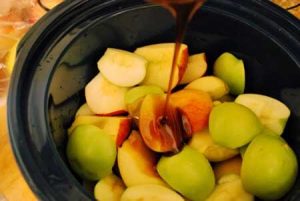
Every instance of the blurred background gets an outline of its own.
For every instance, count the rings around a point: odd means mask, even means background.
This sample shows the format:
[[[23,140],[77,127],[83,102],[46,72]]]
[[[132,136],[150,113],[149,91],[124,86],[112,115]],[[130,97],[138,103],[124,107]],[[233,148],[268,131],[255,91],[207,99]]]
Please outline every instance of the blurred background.
[[[9,83],[9,79],[14,65],[17,45],[20,40],[33,25],[48,11],[63,1],[64,0],[0,0],[0,201],[20,201],[18,200],[27,201],[35,200],[35,196],[31,192],[23,178],[18,168],[10,147],[6,122],[6,97]],[[288,11],[299,19],[300,19],[300,0],[272,0],[272,1]]]

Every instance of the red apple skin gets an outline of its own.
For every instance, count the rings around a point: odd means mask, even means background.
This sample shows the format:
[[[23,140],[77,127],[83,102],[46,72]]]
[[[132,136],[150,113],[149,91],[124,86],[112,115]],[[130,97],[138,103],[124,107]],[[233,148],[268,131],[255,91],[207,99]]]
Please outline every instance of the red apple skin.
[[[121,147],[123,143],[128,137],[131,131],[132,125],[132,119],[124,119],[120,124],[120,125],[117,137],[116,139],[116,143],[117,147]]]
[[[182,50],[181,57],[180,56],[180,61],[178,63],[179,74],[179,78],[178,83],[180,83],[181,79],[182,79],[187,68],[189,55],[188,48],[184,48],[186,49]]]

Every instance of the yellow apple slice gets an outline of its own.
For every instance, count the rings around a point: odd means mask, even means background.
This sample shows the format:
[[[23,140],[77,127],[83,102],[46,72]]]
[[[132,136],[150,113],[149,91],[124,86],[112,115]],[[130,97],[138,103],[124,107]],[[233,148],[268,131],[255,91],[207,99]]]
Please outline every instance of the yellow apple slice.
[[[128,90],[128,88],[123,87],[119,87],[110,83],[100,74],[97,75],[97,76],[88,83],[85,89],[85,95],[88,106],[91,110],[93,112],[96,114],[107,115],[111,114],[115,114],[123,112],[127,110],[126,107],[124,99],[125,95]]]
[[[239,201],[253,201],[255,200],[254,196],[246,191],[243,186],[241,179],[238,175],[234,174],[228,174],[230,175],[226,175],[219,180],[214,191],[213,192],[206,201],[234,201],[232,200]]]
[[[113,174],[111,174],[101,179],[96,185],[94,190],[94,194],[96,199],[102,201],[120,201],[120,199],[122,195],[126,188],[122,180],[115,175]]]
[[[207,69],[207,66],[206,57],[205,53],[201,53],[199,54],[191,55],[188,60],[187,68],[185,72],[184,73],[182,80],[181,78],[180,84],[187,84],[197,79],[198,78],[202,77],[205,73]]]
[[[211,96],[213,100],[217,100],[229,93],[229,88],[227,84],[222,80],[219,78],[215,76],[205,76],[195,80],[186,86],[187,89],[192,89],[201,90],[206,92]]]
[[[175,50],[175,43],[164,43],[160,44],[156,44],[146,46],[136,49],[135,53],[145,58],[149,61],[149,65],[147,69],[147,73],[145,78],[142,83],[145,85],[156,85],[160,87],[165,91],[169,90],[168,89],[169,79],[171,72],[174,52]],[[175,68],[175,74],[172,83],[172,88],[174,88],[182,78],[187,66],[188,58],[188,48],[186,44],[182,44],[179,52],[179,56],[177,62],[177,68]]]
[[[85,102],[77,111],[75,116],[78,117],[76,116],[90,115],[94,115],[94,114],[88,106],[87,102],[86,104]]]
[[[233,149],[227,148],[217,144],[213,141],[211,136],[209,133],[208,129],[205,129],[200,132],[197,132],[194,134],[189,142],[189,145],[203,154],[209,161],[216,162],[223,161],[233,157],[238,154],[240,153],[237,149]]]
[[[283,103],[276,99],[264,95],[256,94],[242,94],[236,98],[235,102],[243,105],[247,107],[253,111],[258,117],[263,125],[277,134],[280,135],[282,134],[286,125],[288,119],[290,115],[290,111],[288,107]]]
[[[126,51],[112,48],[108,48],[105,53],[98,62],[98,67],[103,76],[110,82],[118,86],[125,87],[131,87],[140,83],[145,78],[148,61],[142,57],[136,54]]]
[[[148,148],[144,143],[141,136],[137,131],[133,131],[128,138],[118,150],[118,165],[120,172],[122,178],[127,187],[146,184],[150,184],[167,185],[163,181],[159,176],[155,169],[156,164],[158,159],[157,155]]]
[[[142,185],[130,187],[126,189],[122,196],[120,201],[184,201],[184,199],[178,194],[174,191],[166,187],[160,186],[158,185],[148,184],[146,185]]]

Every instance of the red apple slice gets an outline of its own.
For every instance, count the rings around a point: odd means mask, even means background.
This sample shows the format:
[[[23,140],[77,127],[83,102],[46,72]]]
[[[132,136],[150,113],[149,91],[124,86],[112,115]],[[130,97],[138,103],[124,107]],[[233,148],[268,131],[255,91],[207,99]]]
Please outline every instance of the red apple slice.
[[[175,49],[175,43],[163,43],[161,44],[157,44],[145,46],[140,48],[136,49],[135,53],[145,58],[149,61],[149,65],[147,69],[147,73],[145,78],[142,83],[145,85],[156,85],[160,87],[165,91],[169,90],[168,89],[168,84],[171,71],[172,67],[173,57]],[[175,75],[173,80],[172,89],[176,86],[182,78],[187,66],[188,58],[188,48],[186,44],[182,44],[179,52],[179,56],[177,62],[177,67],[175,70]]]
[[[98,63],[98,67],[103,76],[110,82],[118,86],[125,87],[130,87],[138,84],[142,82],[145,77],[146,73],[146,68],[149,62],[144,58],[136,54],[126,51],[112,48],[108,48],[105,53],[99,61]]]
[[[85,93],[86,99],[88,106],[91,110],[93,113],[103,115],[108,114],[118,114],[121,112],[127,111],[124,99],[125,95],[129,88],[115,86],[109,82],[100,74],[98,74],[93,80],[89,82],[85,89]]]
[[[170,99],[173,106],[179,108],[181,112],[182,117],[186,133],[186,134],[190,135],[198,131],[200,131],[208,126],[208,121],[210,112],[213,106],[213,103],[211,98],[208,93],[198,90],[189,89],[185,89],[177,92],[171,95]]]
[[[143,101],[140,109],[139,126],[140,131],[146,145],[151,149],[157,152],[178,152],[182,146],[183,140],[182,136],[183,134],[183,129],[180,118],[179,113],[176,109],[171,106],[170,105],[164,114],[165,99],[165,95],[158,95],[152,94],[146,96]]]

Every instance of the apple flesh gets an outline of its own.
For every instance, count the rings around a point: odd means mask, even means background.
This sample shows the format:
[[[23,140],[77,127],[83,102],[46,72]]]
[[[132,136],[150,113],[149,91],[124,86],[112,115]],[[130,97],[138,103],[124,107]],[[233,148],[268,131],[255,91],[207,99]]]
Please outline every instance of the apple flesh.
[[[171,156],[163,156],[159,161],[157,167],[158,172],[161,177],[174,189],[190,200],[192,201],[205,200],[210,194],[213,190],[215,186],[215,180],[213,171],[208,161],[201,153],[194,149],[188,146],[185,146],[182,151],[175,155]]]
[[[206,57],[205,53],[199,53],[201,54],[197,54],[189,56],[188,61],[187,68],[180,82],[180,84],[187,84],[201,77],[205,74],[207,70],[207,66]]]
[[[233,174],[240,176],[241,167],[242,163],[242,158],[239,156],[232,158],[228,160],[220,162],[215,164],[214,169],[213,167],[214,171],[216,180],[217,181],[223,177],[223,176]]]
[[[181,117],[178,111],[170,105],[168,107],[165,114],[164,112],[166,99],[164,95],[158,95],[152,94],[146,96],[143,101],[141,107],[140,111],[139,124],[139,128],[144,141],[147,146],[154,151],[159,152],[178,152],[182,146],[183,140],[182,134],[184,133],[183,128],[181,122]]]
[[[214,191],[213,192],[206,201],[234,201],[232,200],[239,201],[253,201],[255,200],[254,196],[246,191],[245,190],[242,183],[241,179],[238,175],[234,174],[230,174],[221,178],[218,182]]]
[[[120,146],[128,136],[131,130],[132,123],[132,119],[128,117],[112,117],[92,116],[77,116],[71,126],[68,130],[70,136],[75,129],[75,128],[81,125],[92,125],[96,126],[101,129],[110,136],[111,136],[113,140],[116,144],[118,146]]]
[[[85,89],[85,95],[88,106],[91,110],[93,112],[96,114],[105,115],[122,113],[128,109],[126,109],[125,100],[124,102],[125,95],[129,88],[115,86],[109,82],[100,74],[97,75],[97,76],[90,81],[87,85]]]
[[[169,79],[171,72],[173,60],[173,56],[175,51],[175,43],[163,43],[159,44],[150,45],[138,48],[135,51],[136,54],[141,56],[148,60],[149,64],[147,70],[146,76],[142,83],[144,85],[156,85],[160,87],[165,91],[169,90],[168,89],[169,83]],[[181,45],[173,79],[172,82],[172,89],[178,84],[182,77],[187,67],[188,59],[188,48],[186,44],[181,44]]]
[[[79,116],[94,115],[94,114],[88,106],[87,103],[84,103],[77,111],[75,117]]]
[[[96,200],[107,201],[120,201],[120,199],[122,195],[126,188],[122,180],[115,175],[113,174],[111,174],[107,176],[98,181],[94,189],[94,195],[96,199]]]
[[[180,195],[168,188],[163,186],[151,184],[148,184],[144,185],[140,185],[127,188],[123,195],[122,196],[120,201],[184,201],[184,200]]]
[[[179,109],[181,114],[185,132],[190,138],[193,133],[200,131],[208,126],[209,115],[213,106],[213,102],[209,95],[205,92],[198,90],[189,89],[185,89],[174,93],[170,95],[170,101],[173,106],[174,107]]]
[[[214,67],[214,75],[220,78],[225,81],[228,85],[230,89],[230,93],[234,95],[238,95],[244,93],[245,85],[245,70],[243,61],[236,58],[233,54],[226,52],[219,56],[215,62]]]
[[[118,165],[120,172],[122,178],[127,187],[139,185],[148,184],[166,185],[155,170],[155,167],[158,160],[158,156],[145,145],[140,135],[137,131],[133,131],[128,138],[118,150]]]
[[[112,48],[108,48],[104,54],[98,62],[98,67],[102,75],[110,82],[118,86],[125,87],[131,87],[136,85],[143,81],[144,77],[145,79],[147,64],[148,66],[148,61],[144,58],[136,54],[126,51]]]
[[[278,200],[284,195],[288,192],[293,185],[297,177],[298,165],[296,155],[286,142],[279,136],[273,135],[263,134],[257,136],[250,144],[247,149],[244,156],[241,171],[241,176],[243,184],[246,190],[251,193],[264,200]]]
[[[257,94],[241,94],[243,95],[239,95],[236,99],[235,102],[243,105],[247,107],[253,111],[258,117],[263,125],[267,128],[271,130],[279,135],[281,135],[283,132],[287,122],[290,115],[290,111],[288,107],[283,103],[278,100],[274,99],[274,98],[263,95]]]
[[[226,95],[229,93],[229,89],[227,85],[224,81],[217,77],[213,76],[205,76],[195,80],[187,85],[185,88],[187,89],[191,89],[200,90],[206,92],[210,95],[213,100],[217,100]]]
[[[115,162],[117,153],[116,150],[116,146],[111,137],[102,130],[95,126],[91,125],[82,125],[77,127],[69,138],[66,150],[68,160],[72,168],[81,178],[92,181],[96,181],[108,175],[112,172],[112,168]]]
[[[232,148],[233,149],[241,147],[248,143],[257,135],[262,131],[263,127],[256,115],[251,110],[244,106],[236,103],[222,103],[222,104],[215,106],[210,114],[209,121],[209,130],[211,135],[214,142],[228,148]]]
[[[213,162],[217,162],[226,160],[235,156],[239,153],[237,149],[230,149],[217,144],[213,141],[210,134],[209,133],[208,129],[204,129],[204,130],[194,133],[192,137],[188,144],[193,148],[197,150],[203,154],[209,161]]]

